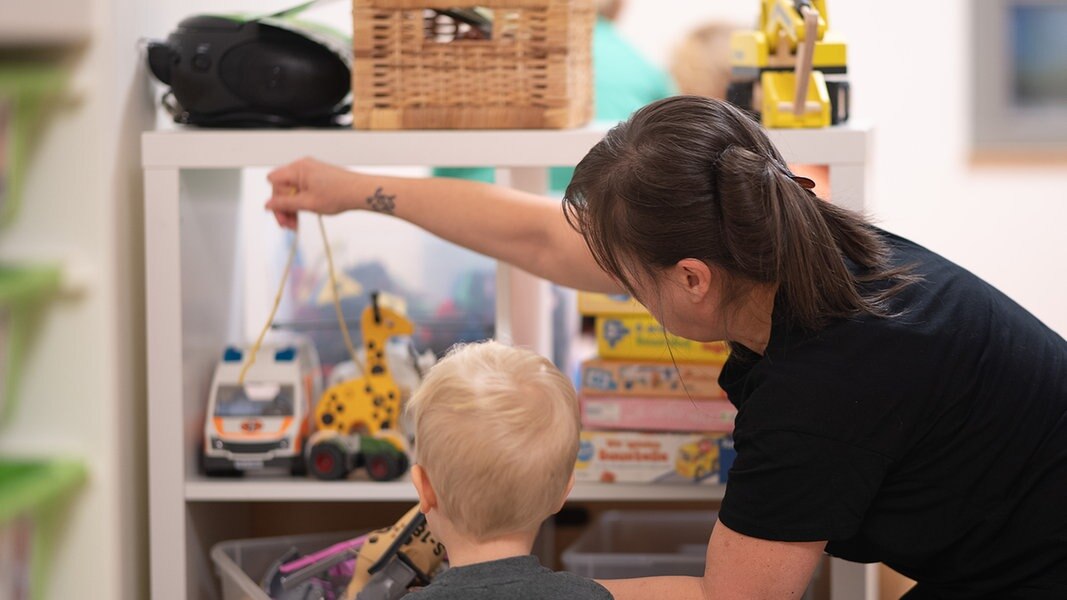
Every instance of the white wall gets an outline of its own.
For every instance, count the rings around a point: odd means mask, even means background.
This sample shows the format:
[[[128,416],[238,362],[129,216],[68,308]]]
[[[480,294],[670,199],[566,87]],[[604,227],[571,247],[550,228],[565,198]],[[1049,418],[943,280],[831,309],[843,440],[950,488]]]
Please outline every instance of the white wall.
[[[1067,248],[1060,233],[1067,220],[1067,161],[1043,165],[972,165],[968,148],[970,110],[971,68],[969,46],[970,0],[948,0],[923,3],[921,12],[901,5],[875,5],[869,2],[829,2],[831,26],[848,39],[854,116],[875,126],[869,207],[880,225],[939,252],[981,276],[1019,302],[1062,335],[1067,335]],[[758,1],[673,0],[668,4],[652,0],[632,0],[620,23],[621,30],[654,61],[665,65],[676,39],[697,24],[713,18],[748,25],[757,15]]]
[[[1062,225],[1067,222],[1067,162],[1043,165],[972,165],[969,148],[971,71],[969,26],[971,1],[924,3],[921,18],[910,18],[906,43],[892,39],[894,30],[857,3],[837,3],[840,25],[851,35],[857,110],[878,127],[873,156],[874,209],[886,226],[927,245],[975,272],[1028,308],[1061,335],[1067,335],[1067,249],[1062,240]]]

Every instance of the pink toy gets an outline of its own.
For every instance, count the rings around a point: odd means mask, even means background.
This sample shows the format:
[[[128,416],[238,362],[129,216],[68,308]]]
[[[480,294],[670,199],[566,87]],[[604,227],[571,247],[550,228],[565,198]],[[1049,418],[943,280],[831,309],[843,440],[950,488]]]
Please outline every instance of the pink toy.
[[[289,574],[329,557],[344,552],[361,548],[366,541],[368,535],[364,535],[359,537],[339,543],[324,549],[318,552],[304,556],[298,559],[282,565],[278,570],[283,574]]]

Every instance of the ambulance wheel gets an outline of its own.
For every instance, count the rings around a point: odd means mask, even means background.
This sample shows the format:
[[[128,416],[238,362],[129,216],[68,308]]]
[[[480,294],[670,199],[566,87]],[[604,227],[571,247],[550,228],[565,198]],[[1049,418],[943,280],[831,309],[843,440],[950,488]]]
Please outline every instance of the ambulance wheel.
[[[290,474],[295,477],[305,477],[308,473],[308,463],[303,450],[308,448],[308,436],[304,436],[300,438],[300,447],[302,451],[292,458],[289,468]]]
[[[757,120],[760,118],[759,111],[753,104],[755,81],[736,81],[730,83],[727,89],[726,96],[726,100],[730,103],[744,110]]]
[[[831,125],[836,125],[847,121],[849,117],[849,111],[850,89],[848,81],[826,81],[828,95],[830,100],[830,105]]]
[[[294,457],[290,465],[290,474],[295,477],[304,477],[308,474],[307,463],[303,456]]]
[[[203,448],[201,447],[198,453],[199,460],[205,474],[210,477],[226,477],[235,478],[244,476],[244,472],[234,467],[232,462],[225,459],[206,456]]]
[[[369,478],[375,481],[389,481],[394,480],[401,476],[407,469],[406,458],[403,454],[380,453],[367,456],[365,465]]]
[[[344,478],[348,472],[345,453],[338,445],[327,442],[317,444],[311,448],[308,460],[308,468],[315,477],[321,480],[339,480]]]
[[[240,478],[244,476],[244,471],[235,468],[230,464],[217,466],[205,464],[204,469],[205,475],[210,477],[229,478]]]

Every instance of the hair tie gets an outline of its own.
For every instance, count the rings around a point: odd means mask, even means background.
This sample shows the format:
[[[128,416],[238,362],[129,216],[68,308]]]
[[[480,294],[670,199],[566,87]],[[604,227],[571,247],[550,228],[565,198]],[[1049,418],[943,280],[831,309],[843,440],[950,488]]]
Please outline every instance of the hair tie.
[[[789,177],[801,187],[807,190],[813,190],[816,185],[812,179],[802,176],[795,175],[790,173]]]

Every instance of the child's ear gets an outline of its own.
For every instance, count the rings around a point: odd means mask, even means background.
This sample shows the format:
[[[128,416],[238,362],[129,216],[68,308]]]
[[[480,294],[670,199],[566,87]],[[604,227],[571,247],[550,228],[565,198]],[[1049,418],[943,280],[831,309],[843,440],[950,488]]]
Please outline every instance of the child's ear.
[[[419,504],[420,512],[427,514],[433,509],[437,507],[437,501],[436,494],[428,477],[425,471],[421,466],[416,464],[411,468],[411,477],[419,498]]]
[[[569,480],[561,499],[560,500],[558,505],[553,513],[554,514],[558,513],[563,507],[572,490],[575,483],[575,476],[573,472],[572,472]]]

